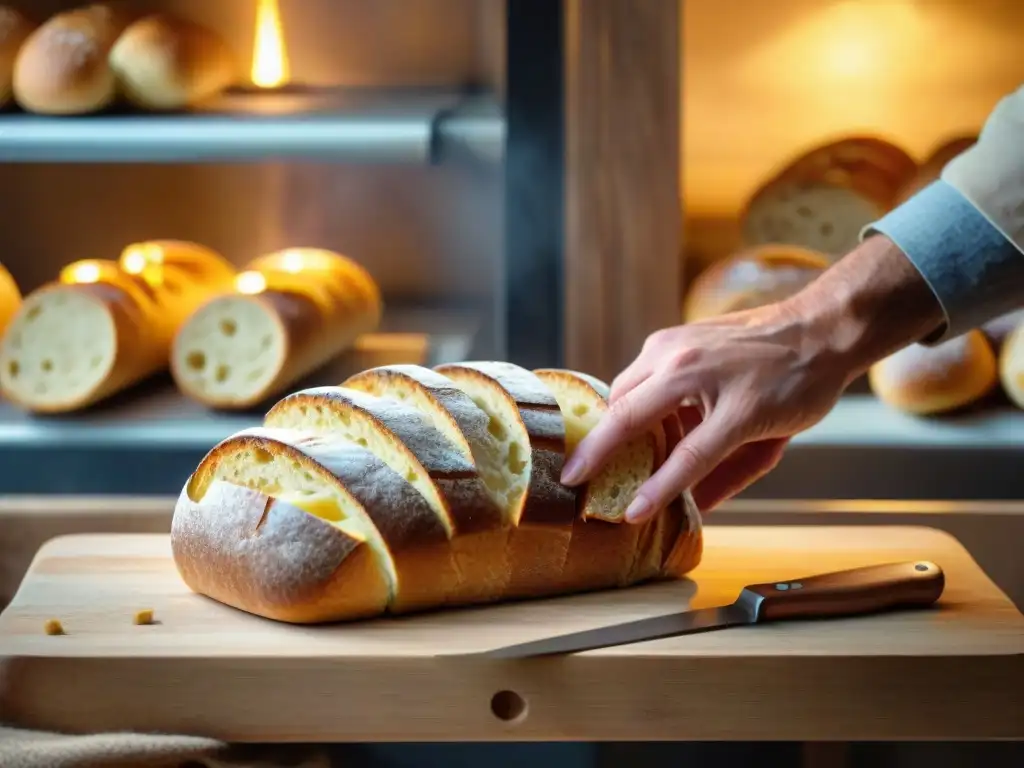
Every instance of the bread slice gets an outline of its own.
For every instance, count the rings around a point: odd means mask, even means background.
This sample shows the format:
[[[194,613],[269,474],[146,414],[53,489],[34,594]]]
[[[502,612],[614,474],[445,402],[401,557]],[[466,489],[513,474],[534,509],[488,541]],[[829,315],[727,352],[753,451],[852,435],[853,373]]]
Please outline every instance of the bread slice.
[[[453,603],[463,604],[496,599],[502,596],[509,579],[508,534],[502,515],[472,462],[416,409],[398,400],[387,399],[343,387],[319,387],[300,391],[282,399],[266,414],[265,425],[274,428],[288,428],[340,436],[367,449],[413,486],[430,505],[451,539],[452,555],[460,582],[450,596]]]
[[[988,340],[980,330],[973,330],[934,346],[915,344],[907,346],[875,364],[869,369],[868,378],[871,389],[880,400],[894,408],[919,415],[942,413],[964,407],[984,397],[996,387],[999,379],[997,358]]]
[[[566,456],[565,426],[556,398],[535,374],[514,364],[503,362],[466,362],[439,366],[435,370],[449,379],[489,416],[488,443],[480,453],[483,472],[489,486],[502,485],[508,489],[505,507],[508,523],[514,527],[509,543],[510,578],[505,597],[535,596],[557,592],[568,554],[576,508],[576,493],[559,482]]]
[[[661,529],[653,538],[660,548],[660,562],[658,569],[661,576],[667,578],[682,578],[696,567],[701,561],[703,552],[703,527],[701,514],[693,498],[691,491],[687,488],[674,503],[670,504],[665,513],[660,519]],[[677,414],[671,414],[663,423],[666,440],[666,458],[676,447],[684,436],[683,423]],[[651,566],[648,559],[640,558],[636,565],[638,573],[645,573]]]
[[[174,511],[170,536],[174,561],[185,584],[192,590],[239,609],[271,619],[293,623],[310,623],[371,617],[385,612],[391,591],[386,574],[366,537],[348,520],[336,494],[273,497],[255,490],[219,480],[198,484],[194,475],[181,493]]]
[[[637,559],[640,534],[649,526],[624,524],[624,512],[640,487],[654,471],[656,459],[656,441],[654,435],[645,435],[620,448],[609,460],[604,469],[580,491],[580,514],[574,525],[572,538],[562,580],[567,589],[591,588],[596,589],[628,584],[633,574],[633,563]],[[586,374],[567,370],[541,369],[534,372],[548,387],[558,400],[566,426],[566,443],[569,456],[608,410],[607,398],[611,394],[608,385]]]
[[[254,428],[239,432],[214,447],[201,462],[190,485],[190,498],[203,499],[209,484],[218,479],[272,496],[332,498],[341,517],[334,521],[344,532],[368,545],[386,579],[389,593],[388,609],[396,613],[443,605],[458,584],[445,526],[421,495],[402,477],[367,450],[338,436],[318,435],[286,429]],[[297,555],[318,544],[311,533],[287,544]],[[348,588],[357,591],[365,588],[361,583],[349,583]]]
[[[0,386],[8,399],[33,412],[44,413],[69,412],[90,406],[163,369],[166,364],[165,351],[154,337],[148,318],[129,293],[114,285],[97,283],[67,285],[56,283],[44,286],[26,297],[7,329],[0,347]]]
[[[0,263],[0,334],[1,336],[20,306],[22,298],[18,287],[13,278],[4,266]]]

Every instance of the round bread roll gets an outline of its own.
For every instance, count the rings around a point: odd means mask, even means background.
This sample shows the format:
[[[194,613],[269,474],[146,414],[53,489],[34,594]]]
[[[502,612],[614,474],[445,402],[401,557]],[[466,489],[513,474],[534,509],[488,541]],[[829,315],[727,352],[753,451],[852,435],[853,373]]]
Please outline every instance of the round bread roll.
[[[189,318],[175,337],[171,357],[171,372],[181,392],[211,407],[223,409],[245,409],[260,404],[347,350],[359,336],[375,329],[381,314],[380,292],[363,269],[347,258],[325,251],[314,251],[301,269],[283,255],[306,250],[297,249],[261,257],[248,265],[248,269],[237,277],[235,291],[210,300]]]
[[[21,48],[15,62],[13,74],[13,92],[16,100],[26,110],[42,114],[63,115],[83,114],[101,110],[113,102],[116,94],[115,76],[108,64],[108,55],[117,38],[126,27],[131,17],[105,4],[96,4],[55,15],[31,34]]]
[[[0,107],[6,106],[11,97],[14,63],[23,44],[35,28],[34,24],[18,11],[3,4],[0,8]]]
[[[822,253],[793,246],[772,244],[746,249],[714,264],[699,275],[687,295],[684,305],[683,320],[689,322],[765,305],[792,296],[820,275],[830,264],[829,258]]]
[[[872,390],[880,400],[893,407],[906,412],[922,415],[946,412],[971,404],[988,394],[998,382],[997,359],[991,346],[981,331],[973,330],[965,334],[932,347],[916,344],[911,345],[875,364],[869,371],[869,383]]]
[[[999,374],[1002,387],[1009,398],[1019,407],[1024,409],[1024,320],[1006,337],[1001,349],[999,361]]]
[[[962,136],[945,142],[935,149],[920,166],[917,172],[901,190],[897,198],[897,204],[904,202],[928,185],[939,178],[944,167],[953,159],[974,145],[977,141],[977,136]]]
[[[743,237],[748,244],[789,243],[838,257],[857,246],[862,228],[879,218],[894,205],[900,190],[917,170],[916,164],[905,151],[886,141],[872,137],[852,137],[816,147],[792,161],[753,195],[742,216]]]
[[[983,325],[981,329],[995,349],[1000,349],[1007,338],[1020,324],[1024,323],[1024,307],[996,318]]]
[[[121,91],[128,100],[137,106],[153,110],[171,110],[193,105],[216,95],[234,83],[238,74],[238,66],[234,54],[221,36],[204,26],[165,14],[154,14],[141,19],[129,26],[114,45],[108,61],[116,76]]]
[[[19,288],[13,278],[4,266],[0,263],[0,335],[2,335],[8,324],[16,313],[21,303],[21,296]]]

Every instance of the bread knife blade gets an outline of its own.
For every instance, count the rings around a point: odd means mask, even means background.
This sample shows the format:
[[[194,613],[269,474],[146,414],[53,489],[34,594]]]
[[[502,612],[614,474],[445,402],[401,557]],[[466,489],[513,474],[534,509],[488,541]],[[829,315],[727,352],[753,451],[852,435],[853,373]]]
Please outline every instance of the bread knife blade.
[[[941,567],[929,561],[912,561],[869,566],[792,580],[745,586],[736,601],[729,605],[686,611],[556,636],[467,655],[497,659],[515,659],[577,652],[739,626],[753,625],[782,620],[816,619],[877,613],[889,610],[931,607],[940,597],[945,587],[945,577]]]

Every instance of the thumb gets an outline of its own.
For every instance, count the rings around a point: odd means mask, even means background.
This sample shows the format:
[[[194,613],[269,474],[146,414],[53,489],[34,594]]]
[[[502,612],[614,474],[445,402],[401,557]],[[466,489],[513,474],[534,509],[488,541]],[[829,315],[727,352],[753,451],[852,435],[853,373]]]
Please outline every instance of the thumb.
[[[744,443],[744,429],[727,410],[721,409],[713,412],[678,443],[665,462],[641,487],[626,513],[627,522],[635,523],[643,522],[670,504],[673,499],[697,484]]]

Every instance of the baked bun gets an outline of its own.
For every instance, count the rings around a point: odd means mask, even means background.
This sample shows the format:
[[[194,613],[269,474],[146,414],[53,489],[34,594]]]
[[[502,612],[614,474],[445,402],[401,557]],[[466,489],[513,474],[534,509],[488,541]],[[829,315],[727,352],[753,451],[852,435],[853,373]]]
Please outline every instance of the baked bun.
[[[928,185],[940,178],[943,169],[950,161],[974,145],[977,141],[977,136],[963,136],[947,141],[935,148],[932,152],[921,164],[917,172],[901,190],[897,198],[897,204],[904,202]]]
[[[7,326],[18,310],[21,303],[21,296],[19,288],[13,278],[4,266],[0,263],[0,337],[4,332]]]
[[[238,75],[237,60],[223,37],[204,26],[166,14],[155,14],[140,19],[127,28],[110,50],[109,63],[116,76],[121,93],[136,106],[153,110],[173,110],[197,104],[221,92],[235,82]]]
[[[1024,320],[1006,338],[1002,345],[999,360],[999,374],[1002,387],[1009,398],[1019,407],[1024,409]]]
[[[69,115],[89,113],[104,109],[115,100],[117,88],[114,75],[108,64],[108,53],[131,19],[129,15],[107,4],[95,4],[83,8],[57,14],[31,33],[20,50],[15,62],[13,74],[13,92],[16,100],[26,110],[42,114]]]
[[[14,64],[22,45],[32,32],[36,25],[15,9],[3,4],[0,8],[0,107],[6,106],[12,95],[12,84]]]
[[[713,264],[699,275],[689,290],[684,303],[683,318],[685,323],[770,304],[792,296],[819,276],[832,263],[825,254],[796,246],[769,244],[745,249]]]
[[[916,344],[911,345],[875,364],[869,371],[869,383],[872,390],[884,403],[903,411],[921,415],[941,413],[957,409],[979,400],[989,393],[998,382],[996,357],[990,344],[981,331],[974,330],[932,347]]]
[[[991,343],[994,349],[1000,349],[1007,338],[1020,324],[1024,323],[1024,307],[1010,312],[994,319],[983,325],[981,329]]]
[[[792,161],[757,191],[747,205],[741,219],[744,239],[748,244],[789,243],[839,257],[857,245],[862,228],[883,215],[894,206],[899,192],[917,170],[916,164],[905,151],[886,141],[872,137],[853,137],[818,146]]]

